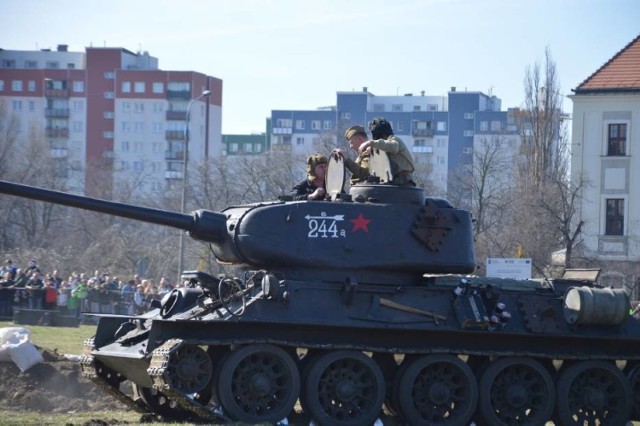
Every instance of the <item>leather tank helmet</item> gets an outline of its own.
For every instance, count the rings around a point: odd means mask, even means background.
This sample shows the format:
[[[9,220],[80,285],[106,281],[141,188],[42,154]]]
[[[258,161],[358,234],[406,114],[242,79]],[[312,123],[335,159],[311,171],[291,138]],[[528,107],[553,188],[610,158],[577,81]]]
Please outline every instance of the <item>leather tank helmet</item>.
[[[376,117],[369,122],[368,127],[371,133],[373,139],[386,139],[394,134],[390,123],[384,118],[380,117]]]

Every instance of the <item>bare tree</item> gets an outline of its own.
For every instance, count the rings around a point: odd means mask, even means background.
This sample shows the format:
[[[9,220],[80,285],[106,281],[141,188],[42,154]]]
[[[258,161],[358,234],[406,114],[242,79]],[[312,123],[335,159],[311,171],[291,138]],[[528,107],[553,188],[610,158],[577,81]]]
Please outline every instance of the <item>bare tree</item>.
[[[558,80],[556,64],[551,55],[550,47],[546,47],[545,52],[545,59],[543,64],[537,62],[531,67],[527,67],[524,80],[525,108],[519,116],[523,157],[520,167],[522,175],[527,177],[526,182],[537,186],[567,173],[566,160],[567,148],[565,134],[561,128],[563,124],[561,90]]]

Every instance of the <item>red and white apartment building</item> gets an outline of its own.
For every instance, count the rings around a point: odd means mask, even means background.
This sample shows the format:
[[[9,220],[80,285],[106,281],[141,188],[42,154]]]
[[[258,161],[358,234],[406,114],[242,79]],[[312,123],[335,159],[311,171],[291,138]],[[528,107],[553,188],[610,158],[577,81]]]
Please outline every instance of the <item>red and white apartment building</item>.
[[[67,178],[70,191],[92,195],[109,195],[121,188],[136,193],[151,193],[182,185],[185,145],[188,146],[188,163],[193,164],[221,155],[222,80],[195,71],[163,71],[158,68],[158,59],[145,52],[135,53],[123,48],[89,47],[83,52],[70,52],[66,45],[58,45],[56,50],[46,49],[34,51],[0,50],[0,103],[4,103],[6,113],[18,119],[20,130],[17,149],[30,138],[36,137],[44,141],[49,156],[58,163],[57,172]]]

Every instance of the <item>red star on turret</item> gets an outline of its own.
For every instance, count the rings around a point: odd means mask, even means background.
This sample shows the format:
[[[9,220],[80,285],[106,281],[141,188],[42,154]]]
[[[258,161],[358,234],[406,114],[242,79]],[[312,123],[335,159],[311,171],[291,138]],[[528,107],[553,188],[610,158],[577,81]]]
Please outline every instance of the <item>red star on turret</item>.
[[[368,232],[368,224],[372,221],[363,217],[362,213],[360,213],[356,219],[352,219],[350,220],[354,225],[352,231],[353,232],[355,232],[360,229],[364,231],[364,232]]]

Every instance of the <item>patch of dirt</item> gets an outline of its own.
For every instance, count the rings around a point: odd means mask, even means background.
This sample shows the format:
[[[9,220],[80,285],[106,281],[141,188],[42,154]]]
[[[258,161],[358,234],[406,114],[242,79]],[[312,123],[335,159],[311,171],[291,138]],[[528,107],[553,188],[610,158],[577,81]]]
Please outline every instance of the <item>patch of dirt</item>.
[[[29,411],[59,413],[114,410],[113,411],[129,410],[126,406],[101,390],[86,378],[82,377],[80,363],[70,361],[57,353],[38,348],[44,358],[44,362],[34,365],[23,373],[13,362],[0,362],[0,403],[7,408]]]

